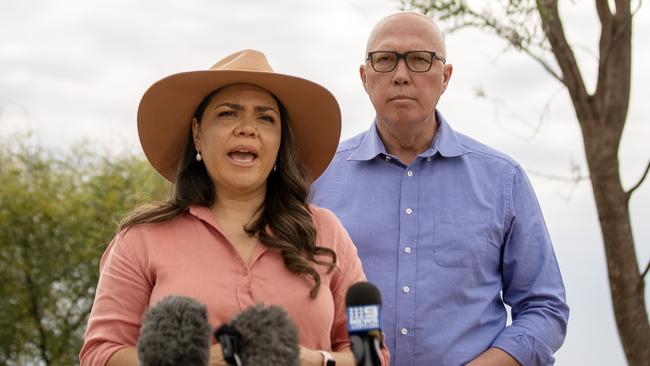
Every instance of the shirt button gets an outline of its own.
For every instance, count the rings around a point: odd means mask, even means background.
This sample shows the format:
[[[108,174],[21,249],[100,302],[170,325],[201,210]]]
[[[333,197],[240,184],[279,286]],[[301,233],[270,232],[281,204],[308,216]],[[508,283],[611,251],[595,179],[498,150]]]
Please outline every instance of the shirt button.
[[[404,248],[404,252],[408,254],[410,254],[412,251],[411,247],[408,246]]]
[[[427,160],[429,162],[432,160],[431,157],[427,157],[426,161]]]
[[[410,208],[406,208],[405,212],[406,212],[407,215],[411,215],[413,212],[414,211]]]
[[[386,154],[385,159],[386,161],[390,161],[391,159],[391,157],[387,155]]]
[[[407,175],[408,177],[412,177],[413,176],[413,172],[411,171],[407,171]]]
[[[409,293],[410,292],[410,288],[409,286],[405,286],[404,285],[403,290],[405,293]]]
[[[408,334],[408,330],[406,328],[402,328],[400,331],[400,332],[402,335],[406,335]]]

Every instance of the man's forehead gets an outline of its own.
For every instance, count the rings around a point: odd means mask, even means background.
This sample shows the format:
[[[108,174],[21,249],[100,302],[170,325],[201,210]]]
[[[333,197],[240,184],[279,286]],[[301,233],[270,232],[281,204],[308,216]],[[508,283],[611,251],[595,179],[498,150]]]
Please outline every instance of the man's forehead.
[[[398,13],[389,16],[381,20],[373,29],[368,39],[367,46],[367,51],[380,50],[378,49],[387,50],[404,51],[411,50],[426,50],[435,49],[441,51],[440,46],[444,48],[442,36],[438,28],[434,22],[422,15],[413,13]]]

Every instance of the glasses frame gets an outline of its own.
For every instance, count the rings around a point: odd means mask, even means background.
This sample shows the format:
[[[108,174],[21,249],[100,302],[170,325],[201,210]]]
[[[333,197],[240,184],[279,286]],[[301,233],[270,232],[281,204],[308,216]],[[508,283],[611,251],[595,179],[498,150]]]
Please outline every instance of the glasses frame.
[[[381,73],[388,73],[393,71],[397,66],[400,60],[403,58],[408,69],[412,72],[419,73],[429,72],[433,63],[434,59],[440,61],[444,65],[446,64],[446,60],[443,56],[438,56],[436,52],[432,51],[418,50],[409,51],[404,53],[401,53],[393,51],[373,51],[367,53],[366,61],[370,61],[372,67],[374,71]],[[409,64],[407,60],[408,55],[413,53],[424,53],[428,54],[432,57],[429,66],[426,70],[420,71],[413,70]],[[391,69],[386,71],[380,71],[375,68],[374,62],[372,56],[377,53],[387,53],[395,55],[396,59],[395,63]]]

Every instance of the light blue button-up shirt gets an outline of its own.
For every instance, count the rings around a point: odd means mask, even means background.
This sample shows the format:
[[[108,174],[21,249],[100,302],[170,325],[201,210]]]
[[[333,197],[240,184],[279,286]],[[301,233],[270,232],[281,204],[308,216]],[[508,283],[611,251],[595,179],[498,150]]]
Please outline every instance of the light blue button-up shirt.
[[[521,365],[549,365],[554,363],[554,352],[563,344],[569,314],[562,278],[540,208],[530,183],[520,165],[507,156],[453,130],[437,111],[439,126],[431,146],[407,166],[386,151],[374,123],[369,130],[341,143],[330,166],[313,186],[313,203],[334,210],[357,245],[368,279],[380,288],[383,299],[382,325],[391,354],[391,364],[402,366],[458,366],[469,362],[490,347],[500,348],[515,357]],[[512,324],[506,327],[507,315],[504,302],[512,307]]]

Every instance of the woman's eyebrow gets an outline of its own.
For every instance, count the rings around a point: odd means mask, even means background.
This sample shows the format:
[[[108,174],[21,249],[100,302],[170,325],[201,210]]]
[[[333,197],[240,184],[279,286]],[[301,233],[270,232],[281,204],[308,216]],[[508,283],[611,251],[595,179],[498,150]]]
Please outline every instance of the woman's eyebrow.
[[[238,111],[243,109],[243,106],[242,106],[238,104],[225,102],[214,106],[213,109],[214,109],[218,108],[222,106],[226,106],[230,108]]]
[[[270,110],[276,113],[276,114],[280,114],[279,113],[275,108],[268,106],[255,106],[254,110],[257,112],[265,112],[269,110]]]

